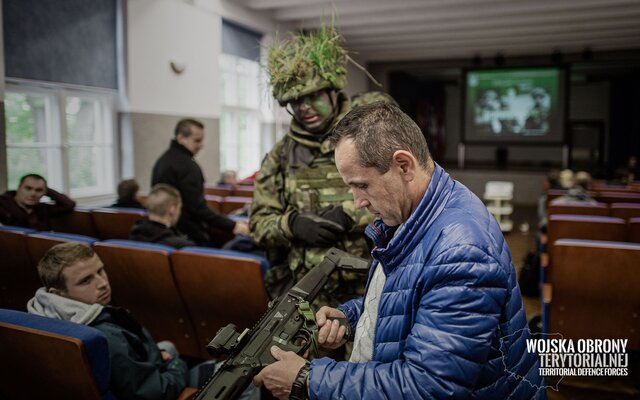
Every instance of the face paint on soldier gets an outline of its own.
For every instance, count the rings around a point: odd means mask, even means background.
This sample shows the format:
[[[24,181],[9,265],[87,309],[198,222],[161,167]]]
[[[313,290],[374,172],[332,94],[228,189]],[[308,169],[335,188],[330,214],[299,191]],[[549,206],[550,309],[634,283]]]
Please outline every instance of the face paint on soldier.
[[[329,92],[322,90],[299,98],[290,102],[294,117],[298,123],[300,123],[304,129],[312,133],[323,133],[328,124],[332,121],[334,112],[334,104],[336,104],[335,92]]]

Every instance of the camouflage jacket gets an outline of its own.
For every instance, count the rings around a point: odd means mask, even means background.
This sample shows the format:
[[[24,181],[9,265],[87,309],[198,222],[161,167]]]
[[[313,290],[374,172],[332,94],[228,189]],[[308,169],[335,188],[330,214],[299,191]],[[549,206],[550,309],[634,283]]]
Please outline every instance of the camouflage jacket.
[[[314,135],[305,131],[292,119],[289,133],[266,155],[256,179],[254,197],[250,221],[250,227],[253,239],[261,246],[267,250],[271,261],[276,263],[287,263],[297,279],[320,262],[323,258],[327,248],[307,247],[295,240],[289,226],[289,217],[294,212],[315,212],[333,206],[342,206],[345,213],[353,219],[354,225],[350,232],[344,234],[342,238],[335,246],[361,257],[370,257],[370,250],[363,233],[364,229],[375,218],[365,209],[359,210],[355,208],[351,190],[343,181],[335,166],[334,151],[326,135]],[[340,294],[350,295],[362,292],[366,278],[354,277],[344,273],[333,275],[339,277],[325,288],[330,292],[341,286]],[[330,129],[350,110],[349,101],[341,91],[339,97],[339,112]],[[344,285],[345,281],[358,281],[356,285]]]

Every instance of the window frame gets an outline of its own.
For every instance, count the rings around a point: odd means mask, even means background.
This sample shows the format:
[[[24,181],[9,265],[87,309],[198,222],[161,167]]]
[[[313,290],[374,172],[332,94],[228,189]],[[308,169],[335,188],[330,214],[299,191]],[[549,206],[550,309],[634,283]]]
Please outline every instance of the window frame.
[[[7,152],[12,148],[41,148],[57,151],[58,165],[55,171],[47,177],[51,187],[66,193],[71,197],[87,201],[96,200],[113,196],[118,176],[119,164],[119,157],[117,151],[119,147],[119,141],[117,129],[118,91],[113,89],[96,88],[77,85],[62,84],[11,78],[5,79],[4,96],[8,93],[18,93],[26,95],[45,96],[51,99],[51,107],[47,114],[47,124],[51,124],[47,129],[47,136],[52,141],[47,143],[10,143],[7,136],[5,140]],[[100,139],[82,143],[70,140],[68,132],[66,107],[67,100],[72,97],[78,97],[82,99],[94,100],[98,106],[96,124],[94,128],[101,131]],[[97,189],[83,188],[71,189],[70,152],[72,148],[83,148],[97,148],[104,151],[106,161],[96,166],[98,172],[106,176],[106,181],[98,183]],[[7,183],[9,179],[9,172],[7,167]]]
[[[220,117],[220,157],[219,166],[221,171],[229,169],[236,170],[240,178],[250,175],[260,168],[260,164],[265,152],[265,143],[272,144],[271,132],[265,131],[265,126],[273,122],[272,109],[272,101],[268,81],[260,62],[251,60],[230,53],[221,53],[219,64],[221,78]],[[246,146],[241,145],[247,138],[237,138],[237,145],[230,149],[223,123],[225,113],[229,115],[232,128],[239,132],[238,127],[243,114],[250,116],[257,127],[256,137],[252,139],[257,143],[258,154],[248,158],[258,162],[248,167],[243,160],[243,150]],[[256,87],[255,94],[258,100],[253,104],[242,104],[240,90],[243,84],[241,78],[250,77],[253,81],[246,84],[252,87]],[[247,70],[241,71],[241,63],[255,62],[255,77],[251,77]],[[234,99],[227,99],[224,85],[231,85],[235,86],[230,92],[234,94]],[[234,152],[233,159],[238,160],[233,166],[228,161],[230,152]],[[225,62],[231,66],[231,70],[225,68]]]

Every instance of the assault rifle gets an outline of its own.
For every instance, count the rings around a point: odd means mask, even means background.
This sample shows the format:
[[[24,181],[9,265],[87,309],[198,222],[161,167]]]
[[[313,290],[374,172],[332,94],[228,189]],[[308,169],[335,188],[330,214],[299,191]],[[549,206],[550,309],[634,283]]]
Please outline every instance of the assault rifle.
[[[336,269],[358,272],[366,272],[369,268],[368,261],[332,247],[321,263],[311,270],[286,293],[270,303],[267,311],[251,330],[247,329],[240,333],[235,325],[231,324],[221,328],[207,347],[210,354],[216,356],[227,354],[228,358],[199,391],[196,396],[196,400],[236,400],[252,381],[253,377],[265,367],[275,361],[269,350],[274,344],[286,351],[292,351],[301,356],[315,340],[314,335],[317,330],[314,313],[309,306],[326,283],[331,273]],[[348,320],[342,319],[341,324],[349,328]]]

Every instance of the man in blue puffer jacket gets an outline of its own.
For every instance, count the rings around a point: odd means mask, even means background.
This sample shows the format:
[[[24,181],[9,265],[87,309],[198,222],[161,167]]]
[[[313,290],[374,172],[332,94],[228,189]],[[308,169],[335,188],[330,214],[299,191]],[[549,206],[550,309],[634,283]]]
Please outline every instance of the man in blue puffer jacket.
[[[315,316],[320,327],[319,343],[332,349],[344,344],[345,329],[332,319],[346,316],[355,330],[354,349],[349,362],[337,362],[328,358],[315,359],[309,364],[296,354],[273,347],[272,353],[278,361],[264,369],[253,381],[258,385],[264,385],[278,398],[345,399],[546,399],[536,354],[527,353],[525,339],[530,337],[510,253],[497,223],[480,200],[463,185],[452,180],[446,172],[431,159],[424,137],[415,123],[395,106],[378,103],[362,106],[350,112],[336,127],[332,135],[337,167],[344,181],[352,188],[356,207],[367,207],[378,219],[366,229],[375,246],[372,254],[374,259],[365,297],[350,301],[335,309],[324,307]]]

